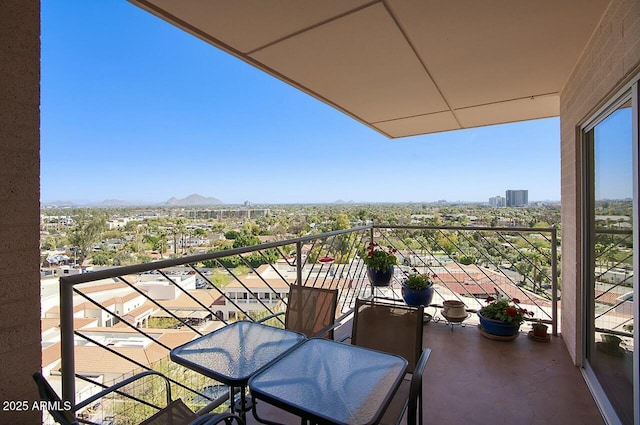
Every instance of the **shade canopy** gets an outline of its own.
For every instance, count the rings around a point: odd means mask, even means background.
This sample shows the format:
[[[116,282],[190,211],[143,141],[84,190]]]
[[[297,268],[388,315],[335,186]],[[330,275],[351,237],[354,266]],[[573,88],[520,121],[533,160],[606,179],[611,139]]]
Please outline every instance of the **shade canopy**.
[[[389,137],[399,137],[547,117],[559,116],[559,95],[611,0],[455,0],[321,0],[129,0],[142,8],[317,98]]]

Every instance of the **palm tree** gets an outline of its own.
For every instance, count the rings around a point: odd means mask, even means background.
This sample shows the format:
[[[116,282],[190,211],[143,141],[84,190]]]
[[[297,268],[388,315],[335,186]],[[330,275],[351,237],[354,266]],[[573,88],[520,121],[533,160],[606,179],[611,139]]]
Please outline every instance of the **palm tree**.
[[[164,251],[165,253],[166,245],[167,231],[164,229],[160,229],[158,232],[159,241],[158,241],[160,249],[160,257],[162,260],[163,256]]]

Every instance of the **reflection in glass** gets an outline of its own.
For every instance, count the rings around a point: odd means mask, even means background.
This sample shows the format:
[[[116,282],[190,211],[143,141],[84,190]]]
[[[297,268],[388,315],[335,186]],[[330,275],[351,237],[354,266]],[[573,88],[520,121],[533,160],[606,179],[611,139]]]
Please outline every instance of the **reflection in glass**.
[[[590,296],[590,326],[587,358],[609,400],[623,424],[633,424],[633,364],[634,350],[633,329],[634,325],[633,312],[633,252],[633,148],[631,103],[627,102],[602,121],[587,135],[592,144],[593,171],[591,182],[593,186],[591,195],[593,208],[590,216],[593,286]]]

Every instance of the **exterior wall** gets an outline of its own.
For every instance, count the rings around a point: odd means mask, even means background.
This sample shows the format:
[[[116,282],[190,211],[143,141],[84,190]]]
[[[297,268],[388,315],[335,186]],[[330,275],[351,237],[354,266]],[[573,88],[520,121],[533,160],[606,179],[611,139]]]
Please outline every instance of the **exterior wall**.
[[[140,295],[136,297],[124,302],[120,305],[117,306],[117,310],[119,310],[119,314],[122,315],[126,314],[134,310],[144,304],[146,300],[145,296]]]
[[[640,3],[636,0],[614,0],[610,5],[561,93],[560,101],[561,135],[562,259],[562,334],[574,364],[580,364],[583,356],[582,349],[581,323],[583,284],[581,256],[582,233],[581,231],[582,203],[581,186],[581,149],[580,136],[578,128],[623,85],[640,70]]]
[[[39,160],[40,2],[36,0],[3,0],[0,4],[0,200],[2,204],[0,226],[0,365],[0,400],[5,401],[27,400],[31,403],[39,398],[31,375],[41,368],[39,241]],[[6,411],[0,410],[0,423],[32,424],[41,422],[40,413],[29,406],[28,412]]]

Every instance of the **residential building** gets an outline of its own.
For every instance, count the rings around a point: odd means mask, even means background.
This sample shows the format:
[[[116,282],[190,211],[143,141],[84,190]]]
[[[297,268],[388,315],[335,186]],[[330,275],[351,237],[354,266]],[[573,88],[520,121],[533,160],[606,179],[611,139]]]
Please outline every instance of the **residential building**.
[[[528,205],[528,190],[506,190],[506,207],[520,207]]]
[[[127,217],[117,217],[109,220],[107,220],[107,226],[110,230],[124,228],[131,219]]]
[[[259,267],[255,273],[229,283],[225,288],[225,294],[216,300],[212,309],[216,312],[216,316],[225,320],[231,320],[239,318],[240,309],[247,312],[260,311],[265,311],[265,306],[274,309],[285,308],[280,301],[288,297],[289,285],[296,280],[296,268],[284,261],[280,261],[274,264],[266,264]],[[344,266],[330,265],[328,270],[315,267],[312,263],[304,267],[303,274],[307,275],[312,279],[323,279],[326,274],[333,276],[338,272],[340,278],[332,281],[331,287],[335,288],[349,286],[349,275]]]
[[[505,207],[506,205],[506,198],[498,195],[498,196],[493,197],[489,198],[489,205],[492,207]]]
[[[269,209],[257,208],[251,208],[251,205],[245,205],[245,208],[203,209],[195,209],[186,211],[186,215],[191,218],[198,219],[209,219],[213,218],[221,220],[222,219],[231,219],[236,218],[240,219],[245,218],[249,219],[252,218],[264,217],[269,215],[270,211]]]
[[[606,368],[617,362],[596,349],[600,333],[594,326],[594,272],[592,268],[596,234],[592,231],[595,187],[602,165],[612,167],[599,156],[602,132],[611,118],[621,118],[628,152],[638,152],[638,84],[640,80],[640,3],[636,0],[567,0],[560,2],[525,2],[491,3],[468,0],[457,2],[404,1],[400,0],[310,3],[304,8],[293,7],[291,3],[234,2],[218,14],[213,3],[130,0],[137,5],[344,112],[356,120],[392,138],[554,116],[560,116],[562,231],[562,339],[572,360],[583,373],[607,423],[639,423],[638,273],[640,252],[635,236],[632,241],[635,261],[633,283],[634,316],[633,343],[624,368],[609,374]],[[30,374],[41,368],[39,213],[40,127],[40,0],[10,0],[0,4],[0,35],[3,67],[0,71],[0,170],[0,197],[3,201],[3,225],[0,229],[0,310],[2,346],[0,357],[2,364],[0,398],[4,400],[38,400]],[[38,424],[40,412],[1,412],[0,423]],[[638,222],[638,184],[628,184],[634,205],[634,227]],[[638,158],[629,154],[631,175],[638,175]]]

